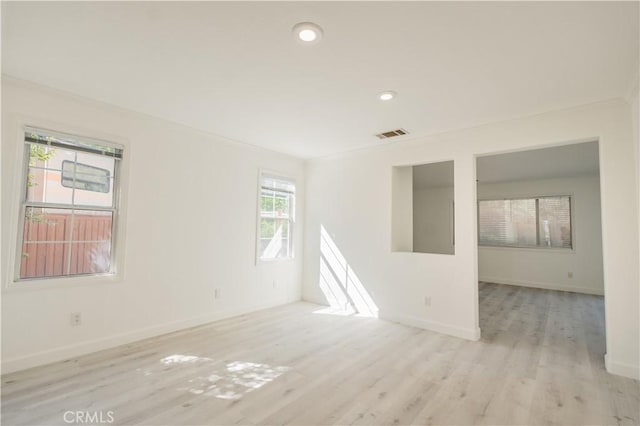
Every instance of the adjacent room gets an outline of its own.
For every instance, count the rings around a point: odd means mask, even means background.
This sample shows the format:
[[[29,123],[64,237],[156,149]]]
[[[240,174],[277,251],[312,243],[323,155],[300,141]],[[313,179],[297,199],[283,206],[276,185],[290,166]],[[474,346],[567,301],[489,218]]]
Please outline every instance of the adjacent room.
[[[1,281],[1,420],[3,425],[347,425],[640,425],[640,108],[640,2],[513,2],[2,2],[0,277]]]
[[[480,326],[483,331],[483,341],[505,343],[511,346],[527,347],[527,355],[523,360],[528,364],[543,363],[553,350],[553,363],[578,365],[585,360],[593,363],[599,360],[604,368],[604,360],[599,356],[606,348],[604,300],[605,291],[603,273],[600,187],[598,141],[477,157],[479,312]]]

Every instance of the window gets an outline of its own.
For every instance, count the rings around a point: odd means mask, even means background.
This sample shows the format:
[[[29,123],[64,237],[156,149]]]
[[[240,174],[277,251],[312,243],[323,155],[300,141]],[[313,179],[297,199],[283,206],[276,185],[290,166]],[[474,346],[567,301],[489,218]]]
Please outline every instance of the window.
[[[24,135],[25,149],[24,195],[21,207],[21,224],[19,270],[18,279],[26,279],[95,274],[107,274],[116,272],[113,259],[116,221],[118,213],[119,164],[122,158],[123,150],[121,146],[93,140],[26,127]]]
[[[293,248],[292,244],[295,206],[295,183],[291,180],[266,174],[262,174],[260,179],[259,216],[257,249],[259,260],[266,260],[285,259],[293,257]]]
[[[572,248],[571,217],[571,196],[556,196],[519,199],[485,200],[478,203],[479,233],[479,245],[490,246]]]

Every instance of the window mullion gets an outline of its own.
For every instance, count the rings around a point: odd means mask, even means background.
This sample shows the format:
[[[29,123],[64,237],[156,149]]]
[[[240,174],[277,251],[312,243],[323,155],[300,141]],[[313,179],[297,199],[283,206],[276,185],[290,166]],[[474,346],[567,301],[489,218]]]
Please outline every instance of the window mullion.
[[[27,201],[23,203],[26,207],[39,208],[59,209],[87,211],[99,211],[110,212],[115,213],[117,209],[113,207],[103,207],[97,206],[79,205],[75,206],[73,205],[61,203],[43,203]]]
[[[72,190],[71,205],[75,205],[76,182],[77,159],[77,152],[75,152],[74,155],[74,162],[73,177]]]
[[[69,246],[67,250],[67,256],[66,275],[70,275],[71,256],[71,252],[73,241],[73,235],[75,216],[75,212],[73,209],[71,212],[71,217],[69,235],[68,242]]]
[[[74,235],[75,213],[75,209],[71,209],[71,220],[70,224],[71,228],[69,231],[69,241],[67,265],[67,275],[71,274],[70,268]],[[72,196],[71,203],[73,207],[75,205],[76,183],[76,177],[78,157],[78,153],[76,151],[74,154],[73,183],[72,184]]]

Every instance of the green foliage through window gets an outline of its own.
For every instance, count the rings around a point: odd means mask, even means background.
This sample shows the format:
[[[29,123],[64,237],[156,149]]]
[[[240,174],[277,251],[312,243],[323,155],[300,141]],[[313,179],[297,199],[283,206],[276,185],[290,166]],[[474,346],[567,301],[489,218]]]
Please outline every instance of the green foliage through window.
[[[55,149],[40,145],[30,144],[29,161],[28,163],[31,168],[37,165],[38,161],[46,161],[52,158],[55,154]],[[27,177],[27,187],[33,187],[37,185],[35,181],[35,177],[33,174],[29,173]]]

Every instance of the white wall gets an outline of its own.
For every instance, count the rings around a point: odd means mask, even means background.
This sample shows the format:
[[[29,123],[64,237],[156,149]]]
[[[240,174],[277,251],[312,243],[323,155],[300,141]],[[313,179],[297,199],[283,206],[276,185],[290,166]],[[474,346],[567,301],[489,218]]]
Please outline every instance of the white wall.
[[[414,252],[445,254],[454,254],[453,229],[453,206],[454,188],[450,187],[413,189],[413,230]]]
[[[600,139],[602,221],[607,339],[607,367],[611,372],[638,377],[639,351],[638,304],[638,231],[637,208],[629,200],[635,199],[635,165],[629,104],[621,100],[600,103],[564,111],[559,111],[401,142],[389,143],[382,147],[309,161],[307,167],[307,208],[303,299],[323,303],[326,299],[319,287],[320,228],[325,227],[379,308],[382,317],[471,339],[478,338],[476,186],[475,155],[504,152],[571,142]],[[447,256],[418,253],[394,253],[390,252],[391,166],[434,162],[451,159],[455,161],[455,193],[456,255]],[[424,296],[431,296],[431,307],[426,307]]]
[[[20,82],[2,79],[2,261],[3,281],[2,304],[2,369],[6,372],[56,360],[265,307],[299,300],[302,257],[289,261],[255,264],[258,169],[262,167],[297,178],[298,189],[296,245],[300,254],[303,240],[304,162],[280,154],[231,142],[176,124]],[[45,282],[27,288],[7,289],[13,270],[9,257],[14,250],[18,209],[16,188],[21,175],[17,149],[21,147],[19,126],[22,122],[127,143],[124,166],[128,169],[126,211],[126,248],[123,279],[112,282],[95,282],[82,278],[68,279],[68,285],[49,287]],[[76,327],[69,326],[70,312],[82,312],[83,325]],[[220,289],[220,299],[214,300],[214,288]]]
[[[556,179],[551,179],[485,184],[478,184],[478,199],[495,199],[515,197],[570,195],[572,199],[573,250],[563,249],[552,249],[489,247],[479,246],[478,263],[479,280],[484,281],[579,292],[600,295],[604,293],[602,250],[599,175]],[[573,277],[569,279],[568,272],[573,272]]]
[[[636,177],[638,185],[639,193],[638,193],[640,198],[640,128],[639,130],[640,124],[639,92],[636,90],[634,93],[630,103],[631,107],[631,116],[633,133],[633,137],[636,153],[636,162],[637,166],[636,173]]]
[[[631,108],[630,107],[633,139],[635,148],[636,170],[637,205],[640,213],[640,104],[640,64],[639,66],[639,71],[636,80],[635,88],[631,92],[630,102]],[[638,218],[639,246],[640,244],[640,214],[638,214]],[[640,335],[640,328],[638,332]]]
[[[409,252],[413,251],[413,232],[411,224],[413,223],[413,167],[392,167],[392,179],[393,189],[392,194],[393,200],[391,204],[392,214],[391,224],[392,230],[391,251],[404,251]]]

